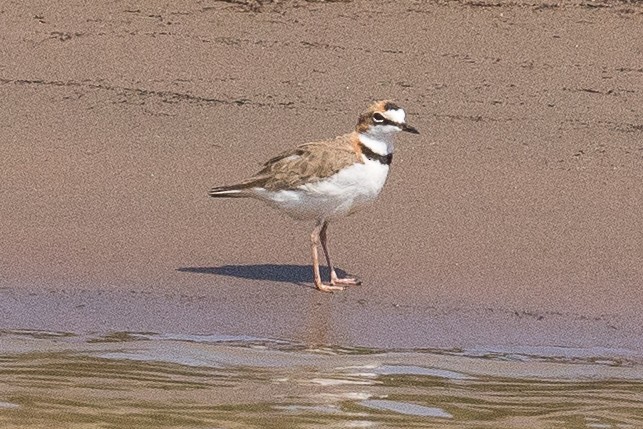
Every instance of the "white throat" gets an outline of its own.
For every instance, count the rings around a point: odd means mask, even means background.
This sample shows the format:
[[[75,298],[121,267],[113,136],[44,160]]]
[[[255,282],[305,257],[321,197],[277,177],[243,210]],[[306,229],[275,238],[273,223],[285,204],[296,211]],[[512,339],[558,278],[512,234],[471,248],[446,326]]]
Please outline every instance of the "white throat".
[[[374,152],[380,155],[385,155],[393,153],[394,149],[393,141],[394,133],[381,133],[373,134],[368,132],[366,133],[360,133],[359,136],[360,142],[366,146]]]

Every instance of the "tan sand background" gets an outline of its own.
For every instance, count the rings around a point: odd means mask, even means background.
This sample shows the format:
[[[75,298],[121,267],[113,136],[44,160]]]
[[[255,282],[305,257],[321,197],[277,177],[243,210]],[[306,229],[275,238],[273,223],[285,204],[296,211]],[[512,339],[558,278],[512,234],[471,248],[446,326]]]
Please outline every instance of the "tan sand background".
[[[38,329],[68,331],[141,331],[261,335],[315,342],[386,347],[564,346],[643,348],[643,4],[634,1],[556,2],[453,1],[243,2],[206,0],[198,2],[125,1],[109,2],[22,2],[0,5],[0,238],[0,329]],[[362,278],[365,284],[332,296],[311,289],[309,235],[312,225],[294,222],[257,202],[209,200],[208,187],[233,182],[255,172],[266,158],[294,144],[349,132],[367,103],[380,98],[393,98],[406,108],[421,136],[400,136],[390,179],[376,207],[330,226],[331,244],[337,266]]]

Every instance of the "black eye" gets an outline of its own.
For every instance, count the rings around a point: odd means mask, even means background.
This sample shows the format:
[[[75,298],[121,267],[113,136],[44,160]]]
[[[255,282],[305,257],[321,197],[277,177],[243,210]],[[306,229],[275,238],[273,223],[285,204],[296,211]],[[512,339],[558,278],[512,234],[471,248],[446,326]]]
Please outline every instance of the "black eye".
[[[373,115],[373,119],[374,121],[379,123],[384,122],[384,118],[385,119],[382,114],[378,113],[374,113]]]

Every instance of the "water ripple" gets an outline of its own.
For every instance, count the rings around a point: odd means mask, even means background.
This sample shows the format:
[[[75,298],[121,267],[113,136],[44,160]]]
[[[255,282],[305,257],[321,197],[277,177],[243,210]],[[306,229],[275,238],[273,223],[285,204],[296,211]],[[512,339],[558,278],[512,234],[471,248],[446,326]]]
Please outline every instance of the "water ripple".
[[[195,336],[143,333],[115,333],[91,336],[25,331],[0,331],[0,427],[17,428],[245,428],[261,427],[316,428],[376,427],[509,428],[643,428],[643,366],[633,358],[617,357],[605,350],[550,351],[539,356],[534,350],[480,350],[470,353],[451,350],[389,351],[310,346],[266,339],[209,335]]]

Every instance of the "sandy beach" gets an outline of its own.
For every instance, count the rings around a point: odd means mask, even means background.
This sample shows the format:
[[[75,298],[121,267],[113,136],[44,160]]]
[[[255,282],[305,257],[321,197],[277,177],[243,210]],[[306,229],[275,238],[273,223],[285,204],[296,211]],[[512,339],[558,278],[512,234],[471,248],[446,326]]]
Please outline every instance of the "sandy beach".
[[[47,2],[27,2],[0,8],[0,184],[0,328],[72,332],[137,332],[248,335],[326,344],[388,348],[527,347],[578,347],[643,352],[643,3],[620,1],[564,2],[522,1],[206,2],[67,2],[53,7]],[[335,262],[342,272],[359,275],[364,284],[332,295],[313,289],[309,243],[311,224],[298,223],[255,201],[209,199],[208,188],[246,178],[271,156],[297,144],[351,132],[359,114],[371,101],[390,97],[407,109],[409,120],[422,134],[399,137],[389,180],[376,206],[330,226]]]

